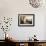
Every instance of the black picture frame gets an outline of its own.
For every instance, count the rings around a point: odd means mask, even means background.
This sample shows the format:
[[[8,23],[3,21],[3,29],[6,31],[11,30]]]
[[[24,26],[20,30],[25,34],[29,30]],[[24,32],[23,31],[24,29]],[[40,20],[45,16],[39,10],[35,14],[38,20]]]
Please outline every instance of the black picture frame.
[[[18,26],[34,26],[35,24],[35,14],[18,14]]]

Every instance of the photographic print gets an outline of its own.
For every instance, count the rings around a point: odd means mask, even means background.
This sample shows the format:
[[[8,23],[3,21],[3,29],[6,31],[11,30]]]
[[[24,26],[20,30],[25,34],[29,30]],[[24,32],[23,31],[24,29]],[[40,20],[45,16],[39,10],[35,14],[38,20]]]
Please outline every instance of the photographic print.
[[[36,15],[32,14],[18,14],[18,26],[34,26],[34,16]]]

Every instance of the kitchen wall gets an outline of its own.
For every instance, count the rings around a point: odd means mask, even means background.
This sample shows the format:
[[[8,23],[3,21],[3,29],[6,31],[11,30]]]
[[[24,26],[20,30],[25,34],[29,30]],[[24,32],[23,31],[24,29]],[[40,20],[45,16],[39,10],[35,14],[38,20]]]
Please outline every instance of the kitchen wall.
[[[12,24],[9,31],[7,32],[12,36],[10,37],[14,37],[14,39],[19,40],[28,40],[30,38],[28,37],[33,37],[34,33],[37,37],[37,39],[42,40],[46,40],[46,5],[43,4],[42,6],[38,8],[34,8],[29,4],[29,0],[0,0],[0,20],[3,20],[4,15],[6,17],[12,17]],[[19,27],[18,24],[18,14],[35,14],[35,26],[33,27],[29,26],[31,27],[27,26],[29,27]],[[4,39],[4,35],[3,37],[4,33],[0,28],[0,39]]]

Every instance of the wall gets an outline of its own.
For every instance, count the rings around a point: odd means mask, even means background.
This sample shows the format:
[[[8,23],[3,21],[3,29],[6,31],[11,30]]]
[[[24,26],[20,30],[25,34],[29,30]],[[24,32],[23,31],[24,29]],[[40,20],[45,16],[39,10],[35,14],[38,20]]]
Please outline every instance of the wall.
[[[9,35],[11,35],[15,38],[17,39],[15,40],[26,40],[30,38],[28,37],[32,37],[35,33],[37,35],[37,39],[42,40],[46,40],[46,35],[45,37],[46,33],[45,34],[46,27],[45,29],[46,25],[45,26],[46,20],[45,21],[46,12],[46,6],[43,5],[43,7],[36,8],[36,9],[32,7],[30,6],[32,5],[30,5],[28,0],[0,0],[0,18],[5,16],[8,17],[12,17],[13,18],[12,22],[13,20],[12,25],[10,31],[7,32],[11,34]],[[33,27],[18,27],[18,14],[35,14],[35,26]],[[3,31],[0,31],[0,35],[2,35],[2,32],[4,35]],[[0,39],[4,39],[4,37],[0,36]]]

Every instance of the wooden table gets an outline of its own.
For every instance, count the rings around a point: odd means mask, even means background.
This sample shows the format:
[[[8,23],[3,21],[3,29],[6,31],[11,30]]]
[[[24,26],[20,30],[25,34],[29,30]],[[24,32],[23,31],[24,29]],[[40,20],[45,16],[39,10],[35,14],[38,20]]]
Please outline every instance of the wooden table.
[[[23,46],[43,46],[44,44],[46,44],[46,40],[39,40],[39,41],[29,41],[29,40],[17,40],[17,41],[14,41],[16,43],[16,46],[20,46],[20,44],[23,44]],[[46,45],[45,46],[46,46]]]
[[[13,44],[17,46],[41,46],[39,45],[43,46],[46,46],[46,40],[43,40],[35,41],[23,40],[11,40],[13,41],[8,41],[9,44]]]

